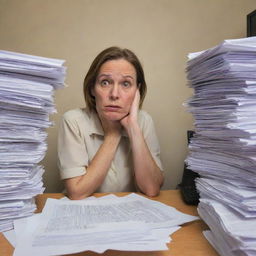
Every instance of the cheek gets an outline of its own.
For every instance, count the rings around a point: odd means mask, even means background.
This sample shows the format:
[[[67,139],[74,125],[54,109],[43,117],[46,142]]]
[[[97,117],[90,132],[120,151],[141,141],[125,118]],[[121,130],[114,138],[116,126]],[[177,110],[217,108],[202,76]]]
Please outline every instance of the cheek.
[[[97,92],[96,91],[95,96],[96,105],[101,105],[103,103],[104,99],[104,95],[102,95],[102,93]]]
[[[130,107],[131,103],[132,105],[133,99],[135,97],[131,96],[127,99],[127,103]]]
[[[127,109],[131,109],[130,108],[133,102],[135,95],[135,93],[134,93],[130,95],[126,98],[125,106],[126,104],[127,108]]]

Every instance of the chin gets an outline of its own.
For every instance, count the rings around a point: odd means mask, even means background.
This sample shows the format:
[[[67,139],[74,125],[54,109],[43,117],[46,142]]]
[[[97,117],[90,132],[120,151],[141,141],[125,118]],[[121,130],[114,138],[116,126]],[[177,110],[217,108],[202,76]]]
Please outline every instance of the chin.
[[[127,114],[121,113],[116,113],[110,112],[112,113],[107,113],[105,116],[106,119],[110,121],[119,121],[124,118]]]

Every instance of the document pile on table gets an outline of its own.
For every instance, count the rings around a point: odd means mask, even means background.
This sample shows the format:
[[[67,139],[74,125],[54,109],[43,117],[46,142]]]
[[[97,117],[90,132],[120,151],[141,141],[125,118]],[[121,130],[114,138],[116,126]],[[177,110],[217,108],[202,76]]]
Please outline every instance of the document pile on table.
[[[5,51],[0,51],[0,153],[0,232],[13,228],[13,220],[25,216],[31,215],[36,208],[33,197],[44,190],[42,181],[43,167],[37,164],[42,160],[45,154],[47,147],[45,140],[47,136],[45,129],[50,126],[49,115],[55,111],[53,100],[53,91],[58,88],[63,87],[65,72],[64,61],[28,55]]]
[[[203,52],[190,54],[187,69],[189,84],[194,90],[194,96],[188,100],[187,105],[195,120],[195,135],[192,139],[189,147],[190,151],[186,161],[190,169],[199,173],[201,178],[197,179],[197,186],[201,197],[198,209],[200,215],[212,230],[205,232],[205,236],[221,255],[225,256],[242,255],[256,255],[256,123],[256,37],[242,39],[226,40],[221,44]]]
[[[151,251],[168,250],[167,244],[171,240],[169,235],[178,230],[181,224],[199,219],[198,217],[185,214],[178,211],[174,208],[159,202],[145,198],[136,194],[131,194],[124,197],[118,197],[111,195],[99,198],[95,198],[91,197],[84,200],[71,201],[66,198],[64,200],[48,199],[42,213],[40,214],[35,214],[31,217],[21,219],[14,222],[16,238],[14,256],[55,255],[61,255],[75,253],[88,250],[101,253],[109,249],[127,251]]]

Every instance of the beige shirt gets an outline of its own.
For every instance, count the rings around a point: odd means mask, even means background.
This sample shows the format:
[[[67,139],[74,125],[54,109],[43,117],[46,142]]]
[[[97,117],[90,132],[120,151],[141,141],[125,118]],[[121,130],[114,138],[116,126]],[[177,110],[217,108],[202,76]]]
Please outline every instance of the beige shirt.
[[[86,174],[86,168],[90,163],[98,150],[104,139],[104,133],[98,116],[94,111],[90,112],[87,108],[83,109],[76,109],[68,111],[64,114],[60,125],[58,141],[58,167],[59,165],[61,179],[65,179],[80,176]],[[98,188],[97,192],[128,192],[135,191],[132,157],[129,139],[126,133],[123,132],[118,148],[110,168],[102,185]],[[150,151],[156,163],[162,171],[163,170],[160,158],[160,149],[153,122],[151,117],[144,111],[140,110],[138,117],[138,122]]]

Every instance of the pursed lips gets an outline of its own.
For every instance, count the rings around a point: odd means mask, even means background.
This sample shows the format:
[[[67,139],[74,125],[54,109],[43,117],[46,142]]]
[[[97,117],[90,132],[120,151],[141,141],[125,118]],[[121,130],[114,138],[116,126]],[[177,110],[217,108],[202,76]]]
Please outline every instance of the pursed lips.
[[[105,109],[109,111],[117,111],[121,109],[121,107],[117,105],[109,105],[105,106]]]

